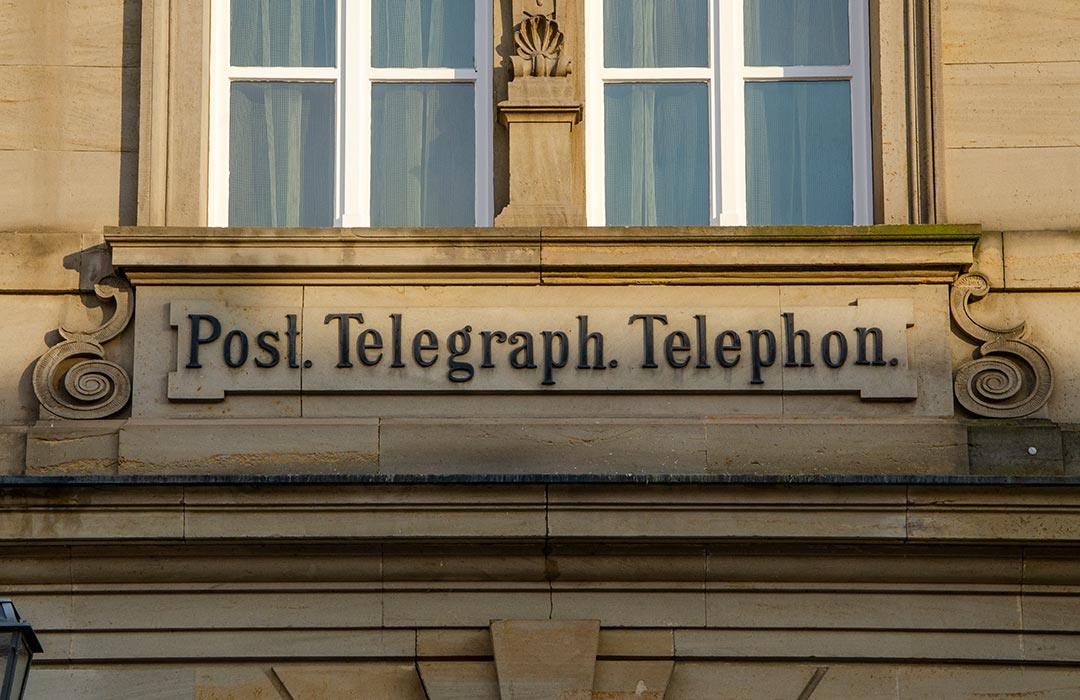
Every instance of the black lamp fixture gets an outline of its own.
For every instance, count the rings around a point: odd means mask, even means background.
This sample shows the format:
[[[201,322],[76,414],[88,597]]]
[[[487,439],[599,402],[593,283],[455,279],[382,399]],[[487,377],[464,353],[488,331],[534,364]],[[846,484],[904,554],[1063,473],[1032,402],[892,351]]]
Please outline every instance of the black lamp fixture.
[[[43,649],[30,623],[23,621],[19,616],[14,605],[10,599],[0,599],[0,700],[22,700],[26,687],[33,653],[41,653]]]

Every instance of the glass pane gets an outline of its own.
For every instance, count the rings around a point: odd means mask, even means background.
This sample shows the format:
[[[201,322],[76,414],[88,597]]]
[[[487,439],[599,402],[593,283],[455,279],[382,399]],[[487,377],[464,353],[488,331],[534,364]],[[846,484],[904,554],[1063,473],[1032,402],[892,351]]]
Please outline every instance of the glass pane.
[[[404,227],[427,226],[475,226],[475,152],[474,86],[470,83],[377,83],[372,86],[371,222],[373,226]]]
[[[234,82],[231,87],[230,131],[229,224],[236,226],[331,226],[333,217],[334,120],[334,85],[292,82]]]
[[[604,0],[604,57],[606,67],[707,67],[709,63],[709,21],[707,0]]]
[[[231,0],[231,63],[235,66],[250,66],[327,67],[336,65],[336,0]]]
[[[20,698],[28,680],[29,667],[31,658],[28,646],[24,643],[20,643],[19,648],[16,653],[16,657],[12,677],[12,689],[15,691],[12,696],[14,698]]]
[[[845,81],[818,81],[814,82],[762,82],[746,84],[748,225],[840,225],[853,223],[853,188],[851,110],[850,84]]]
[[[745,60],[748,66],[790,66],[845,65],[849,63],[849,33],[848,0],[745,0],[744,10]]]
[[[470,68],[474,66],[474,25],[475,9],[474,0],[372,0],[372,66],[377,67],[437,67]]]
[[[703,83],[624,83],[605,85],[605,149],[606,217],[608,225],[708,225],[710,216],[709,129],[708,86]]]

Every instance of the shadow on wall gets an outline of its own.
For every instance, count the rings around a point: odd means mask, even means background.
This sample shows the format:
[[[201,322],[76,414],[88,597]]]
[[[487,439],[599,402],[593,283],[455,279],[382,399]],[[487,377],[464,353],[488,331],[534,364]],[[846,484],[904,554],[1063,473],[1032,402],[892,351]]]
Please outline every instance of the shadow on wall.
[[[123,75],[121,94],[121,154],[118,210],[117,217],[119,225],[135,225],[137,221],[138,199],[138,187],[140,91],[141,79],[140,70],[141,54],[142,0],[124,0],[122,67]]]

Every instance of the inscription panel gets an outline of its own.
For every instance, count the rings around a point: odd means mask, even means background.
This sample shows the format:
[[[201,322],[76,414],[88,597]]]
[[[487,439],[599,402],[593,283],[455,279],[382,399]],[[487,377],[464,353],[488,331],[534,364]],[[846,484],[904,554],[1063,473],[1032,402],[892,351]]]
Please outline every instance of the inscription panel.
[[[781,304],[778,288],[658,287],[560,288],[440,287],[356,287],[308,289],[301,306],[260,305],[248,295],[232,304],[227,294],[185,299],[180,288],[168,302],[168,316],[175,335],[175,364],[168,378],[168,400],[218,402],[230,394],[501,393],[759,393],[850,393],[867,400],[914,400],[919,394],[911,362],[915,315],[911,298],[853,298],[845,305],[815,304],[811,294],[800,304]]]

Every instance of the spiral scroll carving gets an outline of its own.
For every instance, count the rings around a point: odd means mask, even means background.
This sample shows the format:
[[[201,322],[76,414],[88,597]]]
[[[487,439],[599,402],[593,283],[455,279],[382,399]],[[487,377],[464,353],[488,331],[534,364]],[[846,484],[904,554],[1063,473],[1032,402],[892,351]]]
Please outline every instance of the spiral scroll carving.
[[[990,290],[989,281],[983,276],[975,273],[961,276],[953,286],[950,302],[953,319],[962,332],[981,344],[976,358],[960,366],[955,374],[954,389],[956,398],[963,407],[977,415],[989,418],[1018,418],[1033,414],[1045,405],[1053,389],[1053,370],[1046,356],[1035,346],[1022,338],[1026,333],[1026,324],[1021,324],[1012,328],[1002,329],[986,325],[974,319],[970,313],[970,304],[986,296]]]
[[[116,308],[111,317],[100,327],[91,331],[75,331],[62,327],[58,330],[64,341],[52,347],[39,358],[33,374],[33,386],[37,397],[43,408],[57,416],[72,419],[94,419],[107,417],[121,410],[131,397],[131,379],[120,365],[105,359],[103,344],[118,336],[130,322],[133,311],[133,292],[126,281],[116,276],[106,276],[95,287],[95,293],[102,300],[115,300]]]

